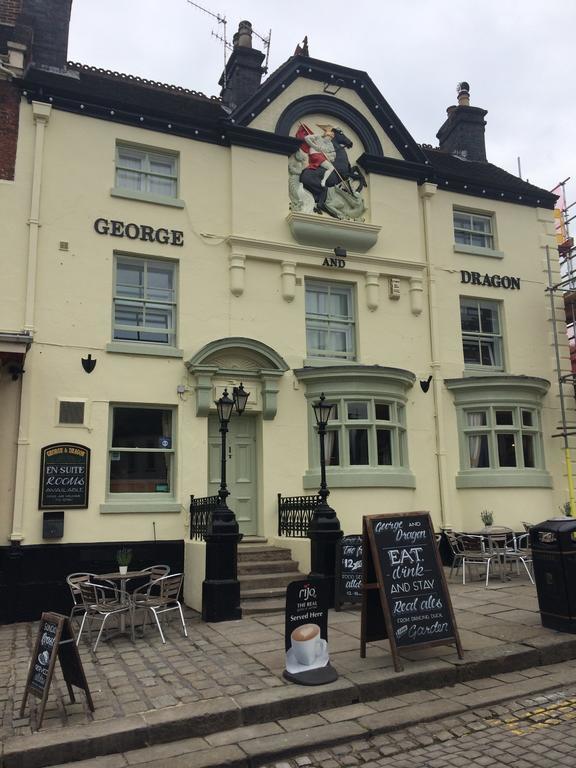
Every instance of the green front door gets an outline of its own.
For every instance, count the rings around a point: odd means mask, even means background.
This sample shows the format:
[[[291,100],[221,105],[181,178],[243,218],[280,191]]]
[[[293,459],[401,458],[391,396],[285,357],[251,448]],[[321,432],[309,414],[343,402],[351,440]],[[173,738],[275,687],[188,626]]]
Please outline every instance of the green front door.
[[[244,415],[240,417],[233,415],[228,426],[226,457],[227,486],[230,493],[227,500],[228,505],[234,512],[242,534],[253,535],[258,533],[256,501],[256,418]],[[208,491],[209,495],[217,495],[220,484],[221,464],[221,439],[218,418],[210,416],[208,420],[209,470]]]

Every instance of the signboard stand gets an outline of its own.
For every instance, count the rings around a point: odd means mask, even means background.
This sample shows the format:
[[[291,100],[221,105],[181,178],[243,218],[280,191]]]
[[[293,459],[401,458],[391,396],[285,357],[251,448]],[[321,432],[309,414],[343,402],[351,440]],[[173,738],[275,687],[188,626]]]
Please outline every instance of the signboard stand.
[[[40,699],[37,717],[36,730],[40,729],[57,658],[59,659],[63,675],[72,703],[76,702],[72,685],[84,690],[90,710],[94,712],[94,706],[69,619],[68,617],[57,613],[43,613],[32,655],[22,703],[20,709],[20,717],[23,717],[28,696],[32,695]]]
[[[365,659],[367,643],[388,638],[396,673],[403,670],[398,649],[455,644],[460,660],[463,654],[444,572],[435,539],[429,512],[412,512],[407,514],[367,516],[363,518],[363,592],[361,626],[361,657]]]
[[[284,678],[297,684],[310,686],[327,684],[338,679],[338,672],[330,665],[328,642],[328,613],[329,589],[325,581],[310,579],[291,582],[286,589],[285,642],[286,656]]]
[[[362,599],[362,545],[363,541],[361,535],[349,535],[341,538],[336,545],[336,571],[334,608],[338,612],[344,603],[360,603]]]

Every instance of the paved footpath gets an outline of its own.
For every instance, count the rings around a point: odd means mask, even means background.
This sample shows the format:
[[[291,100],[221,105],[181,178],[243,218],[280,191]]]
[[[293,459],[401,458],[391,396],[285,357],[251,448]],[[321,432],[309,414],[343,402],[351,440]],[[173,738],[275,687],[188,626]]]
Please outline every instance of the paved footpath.
[[[328,686],[304,687],[284,681],[283,616],[250,617],[238,622],[205,624],[195,612],[187,612],[188,639],[182,636],[176,621],[167,628],[166,646],[152,629],[134,643],[121,637],[101,644],[95,657],[83,642],[81,654],[96,709],[90,714],[79,691],[76,704],[70,704],[59,670],[52,685],[42,729],[36,732],[35,700],[21,719],[18,714],[37,624],[0,626],[0,735],[2,768],[33,768],[95,758],[98,766],[153,764],[177,766],[260,765],[314,748],[372,738],[405,726],[464,714],[477,707],[558,687],[576,679],[576,636],[542,628],[534,588],[526,579],[516,577],[508,583],[495,580],[488,590],[479,580],[466,585],[451,583],[450,590],[465,655],[460,661],[452,645],[403,652],[404,672],[395,673],[386,641],[369,644],[365,660],[359,655],[359,610],[330,611],[329,636],[331,660],[341,677]],[[184,756],[194,752],[193,764]]]

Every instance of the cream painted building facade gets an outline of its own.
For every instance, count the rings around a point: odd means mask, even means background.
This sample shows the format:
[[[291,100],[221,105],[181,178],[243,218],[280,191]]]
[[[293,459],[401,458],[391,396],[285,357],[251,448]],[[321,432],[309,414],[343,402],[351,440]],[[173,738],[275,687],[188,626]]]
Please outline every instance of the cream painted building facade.
[[[429,509],[436,527],[475,530],[483,509],[493,510],[496,522],[514,528],[552,516],[568,496],[561,444],[552,438],[560,422],[545,247],[554,248],[553,196],[467,154],[484,143],[484,112],[463,101],[449,113],[439,149],[418,146],[366,74],[303,56],[294,56],[238,103],[243,68],[260,56],[244,38],[231,56],[225,101],[79,66],[19,67],[12,53],[12,73],[2,84],[19,95],[14,175],[0,182],[2,242],[0,412],[0,539],[6,584],[18,574],[23,596],[34,589],[17,569],[28,561],[59,563],[67,572],[106,562],[119,542],[130,543],[144,560],[157,546],[179,566],[186,560],[188,601],[197,608],[204,544],[189,542],[189,498],[216,494],[220,477],[220,442],[214,400],[241,382],[250,395],[245,414],[230,421],[228,465],[230,501],[243,533],[278,540],[277,495],[313,494],[319,486],[319,450],[311,405],[323,391],[337,409],[327,437],[329,497],[345,533],[360,533],[363,514]],[[300,185],[299,169],[311,160],[296,134],[303,125],[308,134],[336,126],[352,144],[345,147],[350,165],[358,167],[368,186],[352,181],[343,218],[313,211],[317,202]],[[78,508],[57,488],[51,497],[45,448],[64,445],[88,448],[90,461],[81,472],[89,492]],[[57,540],[45,537],[46,496],[63,500],[63,527]],[[306,569],[307,541],[284,538]],[[62,593],[46,586],[44,605]]]

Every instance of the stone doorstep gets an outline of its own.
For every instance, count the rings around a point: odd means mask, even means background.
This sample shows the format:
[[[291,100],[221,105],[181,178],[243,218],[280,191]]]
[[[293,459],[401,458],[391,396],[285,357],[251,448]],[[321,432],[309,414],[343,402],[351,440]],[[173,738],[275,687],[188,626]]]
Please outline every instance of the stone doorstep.
[[[425,661],[408,671],[393,673],[389,670],[369,670],[350,674],[330,685],[321,687],[290,686],[240,694],[235,697],[222,697],[148,712],[119,719],[105,720],[64,729],[8,738],[4,744],[1,768],[36,768],[136,750],[144,747],[162,744],[319,712],[391,696],[396,697],[419,690],[437,688],[529,667],[536,667],[575,657],[573,639],[552,644],[550,648],[532,649],[517,645],[466,653],[465,660],[453,663],[436,660]],[[455,703],[449,698],[439,702],[420,704],[368,715],[358,718],[358,738],[412,724],[453,714]],[[527,695],[532,690],[547,690],[567,683],[570,676],[576,680],[576,670],[569,676],[563,666],[556,673],[530,680],[526,685],[503,685],[499,699],[497,690],[471,692],[458,706],[464,711],[472,707]],[[278,749],[277,756],[315,749],[314,732],[324,747],[332,732],[325,726],[317,726],[325,730],[303,729],[309,736],[268,736],[261,749]],[[249,747],[253,756],[257,757],[258,749],[255,743]],[[353,738],[351,731],[346,738]]]

